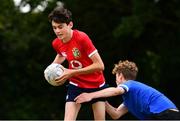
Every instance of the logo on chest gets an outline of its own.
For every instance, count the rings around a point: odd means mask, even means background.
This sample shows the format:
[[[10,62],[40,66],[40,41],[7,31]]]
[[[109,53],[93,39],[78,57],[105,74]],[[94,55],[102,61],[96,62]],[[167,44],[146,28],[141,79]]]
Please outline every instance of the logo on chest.
[[[74,58],[80,58],[81,56],[81,54],[78,48],[76,48],[76,47],[72,49],[72,51]]]

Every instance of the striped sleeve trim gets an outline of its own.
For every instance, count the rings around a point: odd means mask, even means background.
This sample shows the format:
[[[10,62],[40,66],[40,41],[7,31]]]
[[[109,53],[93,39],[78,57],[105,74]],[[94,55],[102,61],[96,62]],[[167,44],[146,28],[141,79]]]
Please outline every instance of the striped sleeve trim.
[[[90,57],[96,53],[97,51],[98,50],[94,50],[93,52],[88,55],[88,57]]]
[[[122,87],[127,93],[129,90],[128,86],[124,85],[125,84],[121,84],[117,87]]]

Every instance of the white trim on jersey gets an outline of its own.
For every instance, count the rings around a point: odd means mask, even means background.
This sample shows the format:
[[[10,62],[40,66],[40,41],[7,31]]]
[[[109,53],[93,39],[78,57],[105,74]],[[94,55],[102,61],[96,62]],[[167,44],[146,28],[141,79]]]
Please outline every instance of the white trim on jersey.
[[[123,84],[119,84],[121,85],[118,85],[118,87],[123,87],[121,88],[125,89],[126,92],[130,91],[129,90],[128,86]]]
[[[97,52],[97,50],[95,50],[87,56],[89,57],[89,58]]]
[[[105,82],[104,82],[98,87],[101,87],[105,85]]]
[[[70,81],[69,83],[75,86],[77,86],[79,85],[75,83]]]

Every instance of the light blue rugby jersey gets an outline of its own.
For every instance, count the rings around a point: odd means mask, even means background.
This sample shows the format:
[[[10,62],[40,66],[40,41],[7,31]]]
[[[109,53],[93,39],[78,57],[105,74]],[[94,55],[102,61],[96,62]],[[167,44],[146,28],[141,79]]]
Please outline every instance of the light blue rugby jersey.
[[[128,81],[122,84],[118,85],[118,87],[120,87],[124,88],[126,92],[122,95],[124,103],[124,105],[128,108],[129,112],[130,112],[138,118],[141,119],[148,119],[149,116],[154,113],[159,113],[167,109],[177,109],[177,108],[173,102],[171,101],[164,95],[162,93],[151,87],[142,83],[132,80],[128,80]]]

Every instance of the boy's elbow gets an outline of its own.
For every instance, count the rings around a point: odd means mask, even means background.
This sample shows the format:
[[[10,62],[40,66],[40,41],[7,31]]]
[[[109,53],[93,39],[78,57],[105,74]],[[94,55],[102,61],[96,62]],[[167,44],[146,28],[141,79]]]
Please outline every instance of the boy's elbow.
[[[102,65],[101,63],[100,70],[104,71],[105,68],[103,63]]]
[[[114,112],[110,114],[111,118],[115,120],[119,119],[122,115],[118,112],[116,111],[114,111]]]
[[[119,119],[121,117],[117,115],[116,116],[112,116],[112,119],[115,120]]]
[[[105,68],[103,63],[97,63],[96,65],[96,69],[99,71],[104,71]]]

